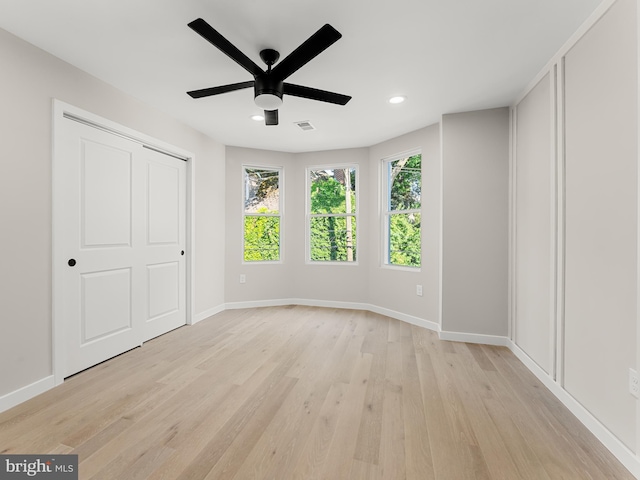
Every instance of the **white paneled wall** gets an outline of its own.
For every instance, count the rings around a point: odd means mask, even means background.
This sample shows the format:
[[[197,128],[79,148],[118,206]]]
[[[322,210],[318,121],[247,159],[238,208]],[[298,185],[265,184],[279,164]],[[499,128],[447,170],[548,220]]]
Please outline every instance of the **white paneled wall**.
[[[515,253],[514,304],[516,313],[513,328],[513,340],[548,374],[553,374],[553,339],[555,314],[554,307],[555,281],[554,277],[555,231],[555,187],[554,116],[552,110],[552,82],[555,78],[552,71],[545,75],[517,106],[514,119],[516,125],[514,142],[517,161],[514,170],[514,199],[516,248]]]
[[[564,57],[565,207],[564,384],[565,389],[606,425],[621,440],[630,448],[635,449],[635,399],[628,393],[628,369],[634,365],[636,352],[636,265],[637,173],[636,116],[637,95],[635,1],[619,0],[577,43]]]
[[[638,401],[628,391],[629,368],[639,368],[638,314],[638,10],[637,0],[611,0],[604,2],[595,14],[563,48],[541,73],[513,107],[512,128],[514,145],[512,163],[512,338],[516,352],[596,435],[640,478]]]

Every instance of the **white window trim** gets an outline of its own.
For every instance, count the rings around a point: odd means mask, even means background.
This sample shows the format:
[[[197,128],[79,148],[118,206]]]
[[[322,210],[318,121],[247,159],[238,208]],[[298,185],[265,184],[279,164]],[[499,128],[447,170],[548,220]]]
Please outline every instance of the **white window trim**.
[[[385,269],[398,270],[417,273],[421,272],[423,252],[422,249],[422,240],[423,232],[421,228],[421,240],[420,244],[421,252],[421,266],[417,267],[389,263],[389,250],[390,248],[388,230],[389,232],[389,221],[391,214],[389,207],[390,186],[388,180],[388,166],[390,162],[420,154],[422,156],[422,148],[415,148],[383,158],[380,163],[380,175],[381,183],[380,187],[381,197],[380,207],[381,219],[381,243],[380,266]],[[401,214],[418,213],[422,216],[422,208],[416,209],[394,211],[395,214]]]
[[[350,215],[355,217],[357,227],[359,224],[359,211],[360,207],[359,188],[359,169],[357,164],[329,164],[325,165],[306,166],[305,174],[305,186],[306,190],[305,201],[305,265],[317,265],[322,266],[333,265],[358,266],[360,255],[356,253],[356,260],[352,262],[331,260],[329,261],[311,261],[310,235],[310,230],[312,214],[310,213],[311,205],[310,171],[314,170],[341,169],[355,169],[356,182],[356,207],[355,212]],[[314,217],[329,216],[347,216],[347,214],[315,214]],[[358,252],[358,236],[356,233],[356,252]]]
[[[242,243],[241,252],[241,261],[242,265],[271,265],[283,263],[285,251],[284,243],[284,166],[248,164],[243,164],[241,167],[241,223],[240,227]],[[245,216],[271,216],[280,218],[279,247],[279,260],[273,260],[247,261],[244,259],[245,243],[245,234],[244,230],[245,220]],[[245,173],[246,169],[258,169],[278,171],[279,179],[279,214],[258,214],[260,215],[251,214],[247,215],[245,211]]]

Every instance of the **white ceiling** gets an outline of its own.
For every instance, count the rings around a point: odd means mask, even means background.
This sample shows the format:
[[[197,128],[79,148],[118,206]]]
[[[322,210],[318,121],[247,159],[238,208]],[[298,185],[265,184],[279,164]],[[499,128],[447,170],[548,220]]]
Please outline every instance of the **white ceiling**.
[[[437,122],[442,114],[509,105],[602,0],[0,0],[0,27],[8,31],[178,119],[226,145],[296,152],[368,146]],[[260,110],[254,105],[252,88],[194,101],[185,91],[251,80],[251,75],[186,26],[188,22],[200,16],[260,66],[259,50],[274,47],[283,58],[327,22],[334,26],[344,37],[288,78],[289,82],[354,96],[346,107],[287,96],[279,112],[280,126],[268,127],[249,118]],[[386,99],[397,94],[408,96],[404,105],[389,105]],[[303,132],[293,122],[308,119],[317,129]]]

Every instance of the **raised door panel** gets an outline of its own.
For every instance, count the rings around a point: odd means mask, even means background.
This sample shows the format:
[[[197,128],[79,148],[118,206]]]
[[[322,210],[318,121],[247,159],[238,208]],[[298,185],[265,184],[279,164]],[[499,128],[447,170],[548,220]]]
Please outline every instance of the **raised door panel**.
[[[180,169],[174,166],[157,163],[148,163],[148,245],[159,245],[178,244],[180,240]]]
[[[145,341],[186,324],[186,298],[185,293],[186,273],[185,248],[186,222],[186,204],[185,200],[186,182],[186,162],[151,150],[144,150],[144,156],[146,167],[146,236],[147,242],[144,253],[147,283],[146,321],[144,335]]]
[[[131,268],[124,268],[115,270],[87,273],[81,275],[82,301],[81,312],[82,345],[99,340],[109,335],[113,335],[132,328]]]
[[[178,311],[180,306],[179,300],[180,280],[180,268],[178,262],[170,262],[170,263],[151,265],[147,266],[148,282],[148,307],[149,317],[148,322],[165,315],[174,313]]]
[[[81,149],[81,230],[83,247],[131,246],[132,240],[132,152],[124,150],[88,139],[83,139]]]

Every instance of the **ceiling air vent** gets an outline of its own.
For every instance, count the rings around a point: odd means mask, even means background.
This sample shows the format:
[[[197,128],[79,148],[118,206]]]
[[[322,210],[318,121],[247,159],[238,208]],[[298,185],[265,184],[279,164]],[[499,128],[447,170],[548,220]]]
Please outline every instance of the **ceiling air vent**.
[[[304,131],[316,130],[315,129],[315,127],[308,121],[296,121],[298,122],[294,122],[298,127]]]

